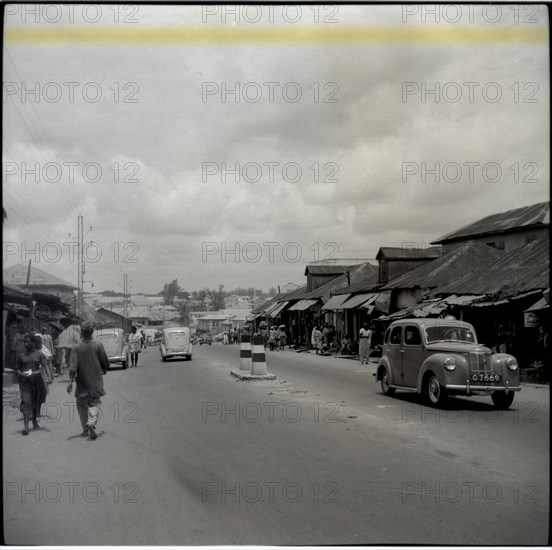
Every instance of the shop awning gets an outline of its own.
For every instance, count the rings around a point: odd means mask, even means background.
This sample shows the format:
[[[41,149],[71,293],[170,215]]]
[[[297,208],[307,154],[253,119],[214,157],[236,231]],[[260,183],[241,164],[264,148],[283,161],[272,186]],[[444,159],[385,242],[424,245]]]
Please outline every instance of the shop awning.
[[[537,311],[547,309],[549,308],[549,304],[544,297],[543,297],[525,311]]]
[[[273,311],[277,309],[279,306],[279,304],[277,303],[273,303],[275,304],[272,304],[263,311],[263,314],[270,316],[273,316]]]
[[[344,302],[350,298],[351,294],[342,294],[331,297],[323,306],[321,310],[334,310],[341,309]]]
[[[11,302],[21,304],[27,306],[32,303],[33,296],[31,292],[30,292],[25,289],[4,282],[3,287],[3,302]]]
[[[391,290],[385,290],[377,294],[374,304],[376,310],[386,313],[389,312],[391,300]]]
[[[250,321],[254,320],[260,317],[260,316],[264,314],[261,312],[262,313],[252,314],[246,318],[248,319],[246,320]]]
[[[277,304],[277,307],[273,310],[272,310],[270,314],[273,318],[278,316],[281,312],[287,305],[289,302],[285,301],[287,302],[282,302]]]
[[[484,307],[502,305],[520,299],[525,298],[533,294],[537,294],[541,291],[537,290],[530,291],[503,299],[494,300],[473,304],[474,307]]]
[[[364,293],[365,294],[360,294],[353,296],[342,305],[342,309],[353,309],[365,303],[373,298],[375,300],[374,294]]]
[[[308,299],[306,300],[301,300],[289,308],[289,311],[301,311],[305,310],[309,308],[318,302],[318,299],[314,300],[312,299]]]
[[[367,312],[371,313],[375,306],[373,305],[378,298],[379,294],[380,293],[372,293],[368,299],[363,303],[358,307],[364,308],[370,310]]]
[[[387,315],[383,315],[378,318],[381,320],[395,320],[410,316],[412,315],[412,311],[410,307],[406,309],[400,310],[391,314]]]
[[[482,295],[452,295],[442,300],[442,301],[450,305],[466,305],[471,303],[482,298]]]
[[[418,318],[424,318],[433,315],[438,315],[449,306],[443,301],[437,300],[432,302],[423,302],[414,306],[403,309],[391,314],[379,317],[384,320],[394,319],[393,320],[411,316]]]

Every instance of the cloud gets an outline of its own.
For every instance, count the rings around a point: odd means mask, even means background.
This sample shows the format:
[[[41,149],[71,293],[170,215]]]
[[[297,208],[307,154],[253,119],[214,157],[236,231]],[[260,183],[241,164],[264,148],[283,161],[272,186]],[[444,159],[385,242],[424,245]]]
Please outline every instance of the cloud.
[[[6,237],[18,242],[61,240],[76,232],[77,215],[82,214],[94,240],[102,244],[103,260],[86,267],[97,288],[115,288],[125,271],[133,277],[135,290],[157,291],[167,279],[179,277],[189,289],[218,285],[273,286],[284,281],[303,281],[304,263],[319,258],[327,243],[336,243],[341,257],[373,257],[381,245],[400,246],[402,242],[426,242],[488,214],[549,199],[549,164],[548,55],[546,45],[514,44],[282,44],[137,44],[104,45],[6,45],[6,81],[16,83],[19,91],[4,102],[4,161],[17,164],[77,163],[72,181],[65,172],[59,182],[22,182],[20,171],[5,181]],[[339,6],[339,20],[350,24],[401,25],[402,8],[395,6]],[[202,17],[201,8],[140,6],[141,24],[199,25]],[[220,253],[234,248],[256,242],[264,251],[257,262],[238,261]],[[47,270],[58,276],[75,277],[75,266],[65,260]],[[302,254],[297,264],[281,256],[287,243],[299,243]],[[58,102],[44,99],[45,83],[57,83],[64,94]],[[40,84],[40,102],[21,92],[23,84]],[[103,176],[94,182],[83,166],[100,166]],[[204,261],[204,243],[216,243],[219,251]],[[279,243],[272,263],[263,243]],[[495,164],[502,170],[500,181],[487,181]],[[494,103],[482,93],[500,89],[502,97]],[[98,102],[83,97],[83,91],[102,91]],[[470,102],[468,81],[478,83]],[[456,165],[462,169],[461,179],[452,182]],[[68,95],[70,82],[76,82],[72,102]],[[303,18],[315,13],[303,6]],[[439,182],[431,172],[438,166]],[[458,102],[449,100],[460,90]]]

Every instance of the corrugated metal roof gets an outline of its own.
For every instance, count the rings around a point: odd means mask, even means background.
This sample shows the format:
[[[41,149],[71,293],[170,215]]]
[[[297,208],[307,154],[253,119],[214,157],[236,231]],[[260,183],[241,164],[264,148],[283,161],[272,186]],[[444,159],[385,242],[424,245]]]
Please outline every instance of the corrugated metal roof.
[[[26,300],[32,299],[33,293],[25,289],[18,286],[7,283],[3,283],[3,288],[4,298],[13,296],[15,297],[22,298]]]
[[[275,302],[265,309],[264,312],[265,315],[270,315],[272,314],[274,310],[276,310],[279,306],[278,302]]]
[[[66,287],[77,291],[78,287],[46,272],[31,264],[31,268],[29,282],[29,286],[55,286]],[[3,269],[4,281],[7,283],[18,285],[26,285],[28,266],[25,264],[17,264]]]
[[[341,265],[337,265],[307,265],[305,269],[305,275],[311,274],[312,275],[339,275],[345,273],[354,266]]]
[[[480,269],[467,274],[445,285],[438,287],[433,291],[431,295],[446,294],[498,295],[505,298],[536,289],[545,289],[549,287],[549,235],[544,235],[524,246],[507,253],[497,261]]]
[[[452,281],[465,274],[495,262],[505,254],[494,248],[475,241],[470,241],[460,245],[443,256],[418,267],[406,273],[383,286],[384,289],[408,288],[421,287],[419,288],[434,288]]]
[[[330,298],[328,302],[323,305],[322,310],[331,310],[340,309],[342,304],[352,295],[348,294],[339,294]]]
[[[279,304],[277,308],[272,312],[272,316],[275,317],[276,317],[286,308],[289,303],[290,302],[286,301],[284,302],[279,302]]]
[[[345,302],[341,307],[341,309],[353,309],[369,301],[375,301],[375,294],[365,293],[367,294],[358,294],[352,297]]]
[[[437,258],[442,253],[440,247],[422,248],[398,247],[381,247],[376,256],[376,260],[384,259],[411,260],[433,258]]]
[[[548,303],[544,297],[541,298],[541,299],[537,301],[537,302],[527,309],[524,311],[537,311],[547,309],[550,307]]]
[[[220,313],[211,313],[213,314],[209,314],[199,317],[197,322],[202,321],[221,321],[226,320],[229,318],[227,315]]]
[[[254,308],[252,312],[253,314],[262,313],[267,309],[274,304],[276,304],[279,299],[281,299],[281,295],[277,295],[277,296],[273,298]]]
[[[299,288],[292,291],[286,294],[280,294],[258,306],[253,309],[252,314],[262,314],[270,308],[278,303],[283,301],[288,302],[294,300],[302,299],[308,285],[304,285]]]
[[[305,310],[316,304],[319,301],[316,299],[312,299],[308,300],[302,300],[298,302],[289,308],[289,311],[300,311]]]
[[[345,273],[310,292],[301,294],[300,298],[303,299],[324,298],[329,299],[330,294],[335,294],[342,293],[341,290],[349,286],[349,282],[354,283],[365,280],[369,276],[375,277],[377,280],[378,272],[378,268],[368,262],[351,267],[349,271],[349,276]]]
[[[177,310],[171,306],[166,306],[163,308],[154,309],[151,307],[139,307],[133,306],[131,307],[127,307],[127,318],[143,318],[147,319],[151,322],[152,321],[174,320],[179,318],[180,316]],[[114,312],[124,317],[124,308],[118,307],[111,310]]]
[[[379,282],[379,273],[377,269],[376,271],[354,283],[343,288],[335,294],[348,293],[353,293],[367,291],[376,290],[382,286]]]
[[[463,239],[467,237],[495,233],[507,232],[521,228],[530,227],[534,225],[543,224],[545,225],[550,223],[549,212],[549,202],[544,202],[499,213],[488,216],[465,226],[455,231],[445,235],[434,241],[430,244],[440,244],[457,239]]]
[[[306,284],[286,294],[282,295],[279,299],[279,301],[290,301],[296,299],[300,296],[306,292],[307,286]]]

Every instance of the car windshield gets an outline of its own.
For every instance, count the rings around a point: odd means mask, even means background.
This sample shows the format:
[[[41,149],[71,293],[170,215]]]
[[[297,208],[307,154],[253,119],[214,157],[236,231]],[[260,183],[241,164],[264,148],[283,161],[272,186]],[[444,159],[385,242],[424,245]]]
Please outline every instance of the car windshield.
[[[454,341],[455,342],[460,342],[475,343],[475,336],[473,331],[467,327],[445,325],[429,326],[425,328],[427,342],[429,343]]]
[[[97,336],[97,339],[103,341],[101,342],[113,341],[117,341],[117,334],[115,333],[110,333],[106,334],[102,334]]]

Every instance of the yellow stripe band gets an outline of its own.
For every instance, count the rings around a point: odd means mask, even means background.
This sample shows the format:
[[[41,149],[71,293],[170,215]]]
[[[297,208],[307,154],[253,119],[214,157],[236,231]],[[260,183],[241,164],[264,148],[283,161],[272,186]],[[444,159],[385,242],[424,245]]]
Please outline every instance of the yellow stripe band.
[[[6,43],[30,44],[35,43],[63,44],[67,43],[120,44],[215,44],[219,43],[242,44],[250,43],[271,44],[472,44],[505,43],[548,44],[548,28],[508,27],[471,27],[450,25],[446,27],[426,26],[377,27],[363,26],[333,26],[327,25],[294,27],[278,26],[239,27],[214,27],[136,26],[129,23],[109,26],[78,26],[68,25],[55,27],[33,26],[4,26],[4,39]]]

